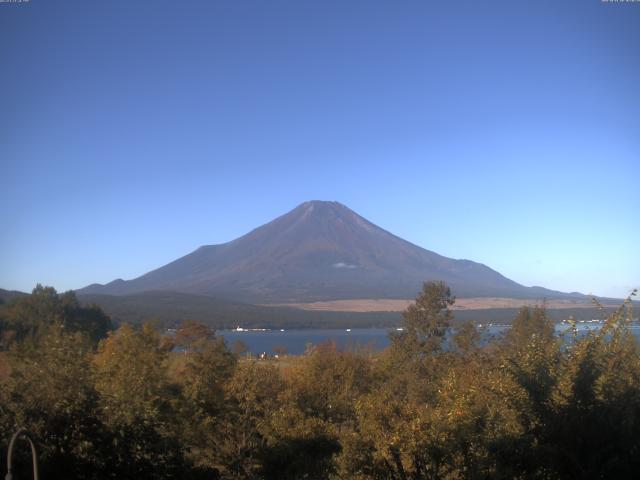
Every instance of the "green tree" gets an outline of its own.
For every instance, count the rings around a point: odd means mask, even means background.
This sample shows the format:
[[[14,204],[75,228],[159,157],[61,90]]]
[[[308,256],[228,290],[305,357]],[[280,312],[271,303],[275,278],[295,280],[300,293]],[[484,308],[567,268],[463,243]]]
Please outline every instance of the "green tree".
[[[369,392],[372,387],[371,362],[368,357],[352,352],[338,352],[334,343],[328,342],[311,349],[288,373],[286,388],[280,397],[279,407],[272,419],[268,447],[263,458],[263,473],[266,478],[284,478],[288,479],[305,478],[329,478],[337,469],[335,458],[341,451],[340,436],[354,428],[357,420],[356,403],[359,397]]]
[[[146,324],[139,331],[125,324],[100,343],[98,351],[93,360],[93,372],[95,385],[100,397],[100,409],[102,421],[107,425],[112,433],[111,453],[109,460],[111,469],[119,475],[128,478],[181,478],[187,468],[184,458],[185,451],[176,434],[175,422],[178,417],[174,408],[178,391],[170,384],[167,374],[167,344],[153,327]]]
[[[582,337],[574,336],[573,342],[563,347],[555,341],[555,351],[545,352],[536,335],[532,335],[527,347],[520,349],[521,359],[513,370],[514,379],[525,393],[516,404],[524,428],[523,439],[529,439],[526,450],[529,461],[523,470],[560,478],[634,478],[640,465],[637,453],[640,449],[640,356],[637,341],[628,327],[631,319],[630,311],[625,314],[625,308],[631,306],[629,301],[607,319],[603,327],[598,332],[590,332]]]
[[[225,386],[234,373],[236,366],[236,358],[227,348],[223,338],[208,338],[200,343],[188,356],[178,375],[178,380],[181,391],[180,416],[180,435],[181,441],[189,451],[191,460],[200,467],[217,471],[222,470],[216,443],[220,428],[222,417],[229,408],[225,398]]]
[[[13,332],[10,337],[19,341],[27,337],[32,337],[36,336],[53,324],[61,324],[68,332],[85,332],[95,344],[102,339],[112,327],[111,319],[96,305],[82,306],[78,301],[74,293],[70,291],[60,295],[51,287],[44,287],[38,284],[33,290],[31,295],[14,298],[8,306],[6,310],[3,329],[7,332]]]
[[[453,317],[450,307],[456,302],[445,282],[436,281],[424,283],[422,291],[415,301],[403,313],[403,332],[395,338],[403,343],[403,348],[418,352],[433,352],[440,348],[442,340]]]
[[[466,322],[456,329],[455,335],[452,337],[453,344],[458,352],[463,355],[468,355],[472,353],[476,350],[481,339],[481,334],[480,332],[473,322]]]
[[[85,305],[80,305],[74,292],[70,291],[58,296],[61,304],[63,312],[63,324],[66,329],[72,332],[85,332],[95,345],[102,339],[106,337],[109,331],[113,330],[113,325],[110,319],[98,305],[93,304]]]
[[[5,397],[0,408],[12,419],[4,426],[10,430],[2,432],[5,439],[18,427],[27,427],[38,438],[43,477],[56,478],[63,472],[74,478],[102,478],[108,469],[108,433],[99,418],[98,395],[93,385],[90,368],[92,345],[86,334],[68,332],[59,324],[53,324],[37,339],[30,339],[12,349],[10,356],[12,370]]]
[[[224,467],[224,477],[231,479],[247,479],[257,478],[263,467],[264,452],[267,447],[267,441],[270,433],[269,422],[279,406],[279,397],[284,388],[284,383],[276,367],[255,362],[243,362],[238,367],[226,385],[225,392],[225,400],[227,407],[221,418],[215,437],[217,454],[220,462]]]
[[[508,344],[517,349],[528,345],[533,341],[539,341],[543,343],[555,341],[555,328],[554,321],[548,317],[545,304],[533,306],[525,306],[521,307],[506,335],[506,339]]]

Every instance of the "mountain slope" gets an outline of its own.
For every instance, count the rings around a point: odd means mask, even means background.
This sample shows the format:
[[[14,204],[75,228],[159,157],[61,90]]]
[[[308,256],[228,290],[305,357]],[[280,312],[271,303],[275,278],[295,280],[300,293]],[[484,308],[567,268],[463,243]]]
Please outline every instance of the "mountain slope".
[[[155,290],[175,291],[259,303],[274,303],[359,298],[414,298],[425,280],[444,280],[457,296],[494,296],[524,298],[554,297],[568,295],[536,287],[524,287],[484,265],[467,260],[454,260],[416,246],[382,229],[337,202],[312,201],[304,203],[288,213],[229,243],[201,247],[193,252],[162,267],[129,281],[117,280],[105,285],[92,284],[78,292],[82,294],[125,295]]]

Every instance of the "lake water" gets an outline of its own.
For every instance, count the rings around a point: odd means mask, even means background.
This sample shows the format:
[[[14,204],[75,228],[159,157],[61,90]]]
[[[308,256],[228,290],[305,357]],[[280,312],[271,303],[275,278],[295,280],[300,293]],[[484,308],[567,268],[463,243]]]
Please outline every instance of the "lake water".
[[[223,336],[230,348],[239,340],[243,342],[254,356],[264,352],[272,356],[279,347],[283,347],[288,354],[298,355],[304,353],[308,344],[316,345],[324,342],[331,341],[335,342],[338,349],[350,349],[362,347],[367,347],[377,351],[389,346],[389,332],[395,329],[386,329],[372,328],[370,329],[329,329],[287,330],[246,331],[226,330],[219,331],[218,334]],[[502,325],[491,325],[482,329],[483,340],[487,341],[502,334],[510,327]],[[578,331],[585,334],[589,331],[599,329],[602,325],[598,323],[578,323]],[[631,328],[635,336],[640,339],[640,327],[634,325]],[[569,325],[560,323],[555,326],[558,333],[567,328]]]

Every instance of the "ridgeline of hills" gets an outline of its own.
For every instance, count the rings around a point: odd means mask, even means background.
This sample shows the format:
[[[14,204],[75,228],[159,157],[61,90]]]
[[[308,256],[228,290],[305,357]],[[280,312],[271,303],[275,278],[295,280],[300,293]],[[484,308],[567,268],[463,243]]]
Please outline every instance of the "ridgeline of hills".
[[[208,296],[156,291],[122,296],[93,294],[77,296],[83,304],[97,304],[117,323],[125,323],[138,324],[144,321],[157,321],[165,327],[176,327],[184,320],[194,320],[208,325],[216,329],[229,329],[240,325],[246,328],[269,328],[273,329],[286,328],[363,328],[376,327],[383,328],[400,326],[402,322],[401,313],[385,311],[363,312],[328,311],[316,311],[274,306],[254,305],[227,301]],[[488,308],[472,310],[457,310],[453,313],[455,322],[473,321],[477,323],[486,324],[490,322],[501,324],[509,324],[517,314],[517,308]],[[578,320],[587,320],[602,317],[602,312],[595,307],[581,307],[576,309],[558,308],[549,308],[547,312],[551,318],[557,321],[567,318],[571,314]],[[26,293],[0,289],[0,303],[4,302],[8,304],[16,297],[29,295]],[[613,307],[605,307],[605,314],[613,312]]]

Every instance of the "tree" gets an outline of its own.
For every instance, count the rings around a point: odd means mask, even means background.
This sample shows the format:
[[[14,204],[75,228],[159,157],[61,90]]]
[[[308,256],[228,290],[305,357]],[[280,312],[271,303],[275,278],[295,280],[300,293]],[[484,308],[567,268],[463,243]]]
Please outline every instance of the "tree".
[[[625,309],[631,302],[626,303],[607,319],[601,329],[590,332],[582,337],[574,336],[572,343],[563,345],[558,338],[549,338],[549,327],[541,319],[543,314],[538,310],[537,329],[525,336],[526,330],[514,334],[517,342],[511,344],[510,370],[514,381],[525,395],[510,395],[523,427],[523,433],[518,441],[525,446],[521,449],[528,462],[522,470],[529,474],[536,471],[543,472],[547,478],[636,478],[640,460],[637,453],[640,449],[640,353],[637,341],[628,327],[632,316]],[[528,317],[523,314],[521,321]]]
[[[78,301],[74,292],[70,291],[60,295],[51,287],[44,287],[38,284],[33,290],[31,295],[18,297],[12,300],[7,309],[3,327],[6,332],[13,332],[11,337],[18,341],[28,337],[35,337],[52,325],[59,324],[68,332],[85,332],[95,345],[100,339],[104,338],[112,326],[110,318],[96,305],[82,306]]]
[[[99,418],[98,395],[93,385],[90,366],[92,349],[91,343],[86,334],[68,332],[59,324],[53,324],[37,339],[30,339],[14,348],[10,352],[12,371],[5,404],[0,405],[0,410],[7,409],[11,420],[7,426],[12,430],[2,432],[4,438],[19,426],[27,428],[35,434],[40,444],[41,473],[44,477],[55,478],[64,473],[74,478],[101,478],[107,475],[108,433]]]
[[[128,325],[124,325],[102,342],[94,359],[94,367],[96,386],[103,399],[106,417],[109,423],[129,423],[138,418],[153,418],[160,409],[165,378],[164,363],[167,353],[160,348],[160,335],[148,325],[144,325],[140,331]]]
[[[178,376],[179,385],[181,390],[180,421],[180,437],[182,442],[189,451],[198,453],[189,457],[200,467],[221,470],[219,458],[219,450],[216,445],[223,416],[227,411],[229,406],[225,400],[225,386],[233,374],[236,368],[236,358],[227,348],[223,338],[203,340],[194,351],[188,356]]]
[[[512,326],[506,335],[507,343],[516,348],[527,346],[532,341],[537,340],[553,342],[554,338],[555,329],[553,320],[548,317],[545,304],[533,306],[522,306],[512,323]]]
[[[109,461],[111,469],[121,476],[129,478],[175,478],[185,474],[184,448],[179,442],[175,430],[176,412],[173,406],[176,402],[177,393],[168,380],[166,359],[168,354],[160,334],[150,324],[146,324],[139,330],[127,325],[121,327],[100,343],[98,351],[93,360],[93,372],[96,389],[100,395],[101,418],[113,434]]]
[[[239,357],[243,355],[249,351],[249,348],[247,344],[241,340],[235,340],[232,346],[232,352],[238,357]]]
[[[457,329],[455,335],[453,338],[453,342],[458,352],[465,355],[470,353],[478,344],[481,338],[481,334],[476,327],[473,322],[466,322]]]
[[[97,304],[81,305],[78,301],[74,292],[69,291],[59,296],[63,312],[63,324],[65,328],[72,332],[85,332],[96,346],[101,339],[106,337],[108,332],[113,329],[113,325],[110,319]]]
[[[174,341],[176,345],[184,348],[185,355],[190,353],[194,349],[202,345],[207,341],[215,338],[215,332],[209,327],[203,324],[190,320],[185,320],[177,329]]]
[[[440,347],[442,340],[453,317],[450,308],[455,302],[455,298],[451,294],[449,287],[441,281],[424,282],[422,291],[415,301],[403,312],[404,330],[398,337],[402,340],[403,346],[413,351],[426,352],[437,351]]]
[[[295,479],[299,478],[320,479],[331,478],[336,469],[335,458],[341,450],[339,432],[354,428],[356,421],[356,403],[361,396],[369,392],[372,387],[371,364],[369,357],[351,352],[338,352],[334,342],[325,342],[310,351],[288,372],[286,388],[280,397],[280,405],[270,424],[269,442],[264,454],[262,472],[266,479]]]
[[[51,287],[44,287],[38,284],[33,290],[31,295],[18,297],[14,298],[10,303],[7,310],[6,329],[15,332],[15,337],[18,341],[29,336],[36,336],[40,330],[45,328],[55,323],[63,324],[63,315],[62,306],[55,289]]]
[[[266,447],[269,430],[268,424],[279,405],[279,397],[284,387],[284,383],[277,368],[273,366],[255,362],[243,362],[237,368],[225,387],[225,402],[227,406],[221,418],[215,433],[211,435],[215,440],[216,457],[224,467],[224,477],[231,479],[255,479],[263,465],[264,451]]]
[[[208,340],[202,343],[198,349],[190,355],[180,375],[183,396],[189,404],[188,409],[195,424],[199,422],[210,423],[224,410],[224,385],[233,374],[237,361],[233,354],[228,350],[223,339],[219,338],[214,340]]]

